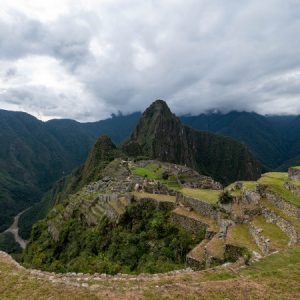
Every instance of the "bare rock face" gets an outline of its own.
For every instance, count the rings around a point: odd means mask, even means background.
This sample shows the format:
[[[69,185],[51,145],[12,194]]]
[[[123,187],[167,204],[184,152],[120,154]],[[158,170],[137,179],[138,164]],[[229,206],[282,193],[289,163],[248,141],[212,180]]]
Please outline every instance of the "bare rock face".
[[[300,167],[291,167],[290,169],[289,167],[288,174],[290,180],[300,181]]]

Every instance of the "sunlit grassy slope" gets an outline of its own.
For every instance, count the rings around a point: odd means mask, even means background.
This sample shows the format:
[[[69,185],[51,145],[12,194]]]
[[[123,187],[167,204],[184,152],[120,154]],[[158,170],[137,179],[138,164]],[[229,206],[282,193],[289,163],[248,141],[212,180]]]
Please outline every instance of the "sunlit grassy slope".
[[[99,299],[300,299],[300,246],[269,256],[254,264],[245,268],[233,271],[219,269],[169,276],[158,276],[146,278],[142,280],[122,280],[108,279],[101,281],[85,280],[84,286],[76,287],[58,283],[52,283],[44,279],[38,279],[27,271],[16,268],[10,261],[0,255],[0,299]],[[89,287],[85,288],[86,283]]]
[[[286,173],[274,172],[270,172],[262,175],[262,177],[257,181],[260,183],[268,186],[268,190],[275,193],[279,195],[287,201],[288,201],[293,204],[300,207],[300,197],[296,196],[291,192],[284,188],[283,183],[288,180],[288,174]]]

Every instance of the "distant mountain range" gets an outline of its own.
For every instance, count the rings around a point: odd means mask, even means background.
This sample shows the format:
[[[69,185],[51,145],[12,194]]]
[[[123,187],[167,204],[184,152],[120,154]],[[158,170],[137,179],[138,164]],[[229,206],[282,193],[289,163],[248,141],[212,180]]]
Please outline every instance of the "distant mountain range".
[[[44,193],[52,186],[55,181],[64,176],[84,162],[90,150],[98,137],[103,134],[109,134],[117,144],[128,137],[136,124],[140,115],[141,114],[137,113],[127,116],[119,116],[107,120],[91,123],[81,123],[71,120],[52,120],[48,122],[43,122],[26,113],[0,110],[0,223],[0,232],[7,228],[12,221],[13,216],[18,212],[39,201]]]
[[[26,113],[0,110],[0,232],[8,227],[16,213],[40,200],[43,193],[49,189],[55,181],[83,163],[93,145],[99,136],[105,134],[111,137],[114,143],[119,144],[127,139],[137,124],[141,116],[138,112],[125,116],[121,115],[97,122],[81,123],[71,120],[54,120],[43,122]],[[195,129],[219,134],[231,137],[245,144],[262,164],[271,169],[286,169],[289,165],[300,165],[300,116],[263,116],[255,113],[241,112],[231,112],[227,114],[215,113],[196,116],[184,116],[180,118],[183,123]]]

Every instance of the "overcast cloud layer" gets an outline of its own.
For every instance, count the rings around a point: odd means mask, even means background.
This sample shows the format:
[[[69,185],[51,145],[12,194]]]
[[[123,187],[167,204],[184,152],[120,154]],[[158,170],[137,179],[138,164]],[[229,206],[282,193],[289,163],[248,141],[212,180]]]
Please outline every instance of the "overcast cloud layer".
[[[165,99],[176,114],[197,114],[214,108],[222,111],[245,110],[266,114],[300,114],[300,0],[294,0],[144,0],[26,0],[1,1],[0,12],[0,108],[25,111],[45,120],[51,118],[72,118],[83,121],[103,119],[116,112],[128,113],[143,109],[156,99]]]

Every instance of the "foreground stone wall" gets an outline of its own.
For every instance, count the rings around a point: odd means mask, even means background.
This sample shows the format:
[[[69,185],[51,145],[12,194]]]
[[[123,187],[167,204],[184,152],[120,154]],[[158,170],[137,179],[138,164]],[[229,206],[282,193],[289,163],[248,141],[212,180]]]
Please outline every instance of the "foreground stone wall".
[[[300,241],[300,235],[296,230],[294,226],[291,223],[279,216],[275,213],[269,209],[263,207],[262,212],[262,213],[268,223],[272,223],[276,225],[290,238],[289,245],[294,245]]]
[[[270,252],[269,240],[262,235],[262,230],[254,225],[253,223],[249,223],[249,229],[250,233],[253,237],[257,245],[260,249],[262,251],[263,255],[268,255]]]
[[[198,212],[205,216],[212,218],[214,220],[218,220],[219,216],[219,214],[217,210],[211,205],[203,201],[189,197],[185,196],[181,193],[177,193],[176,198],[176,202],[185,206],[191,207],[194,211]]]
[[[300,208],[287,202],[278,195],[271,192],[266,192],[265,194],[267,199],[272,202],[275,206],[282,210],[286,215],[297,218],[299,221],[300,219]]]

